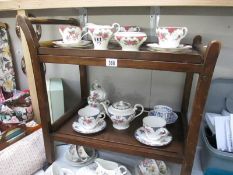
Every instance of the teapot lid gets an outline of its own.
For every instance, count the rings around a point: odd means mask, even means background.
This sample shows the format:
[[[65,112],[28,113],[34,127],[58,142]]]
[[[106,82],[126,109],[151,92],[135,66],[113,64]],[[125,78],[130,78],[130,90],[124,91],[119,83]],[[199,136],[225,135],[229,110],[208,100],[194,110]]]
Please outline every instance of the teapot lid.
[[[120,102],[116,102],[112,105],[113,107],[114,108],[120,110],[126,110],[131,108],[131,104],[123,101],[118,101]]]

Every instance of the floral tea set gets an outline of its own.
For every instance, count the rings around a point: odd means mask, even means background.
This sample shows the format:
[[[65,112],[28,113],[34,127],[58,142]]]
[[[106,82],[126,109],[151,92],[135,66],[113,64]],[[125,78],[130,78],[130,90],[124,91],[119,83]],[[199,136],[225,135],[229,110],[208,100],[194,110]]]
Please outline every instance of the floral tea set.
[[[133,107],[130,103],[123,101],[119,101],[112,104],[107,99],[107,94],[106,92],[99,83],[95,81],[91,86],[90,90],[90,94],[88,98],[88,105],[83,108],[79,109],[77,116],[77,120],[73,122],[72,127],[76,132],[83,134],[94,134],[98,133],[102,131],[107,127],[106,116],[108,116],[112,122],[113,127],[117,130],[126,130],[130,127],[130,123],[144,112],[144,107],[140,104],[135,104]],[[178,118],[177,114],[173,112],[172,108],[162,105],[156,105],[153,110],[149,111],[148,116],[144,117],[142,121],[143,125],[135,131],[134,137],[143,144],[151,146],[163,146],[168,144],[172,141],[172,137],[170,132],[166,129],[166,125],[169,124],[175,123]]]
[[[112,43],[117,43],[121,46],[123,51],[138,51],[140,46],[147,40],[147,34],[140,31],[140,27],[136,26],[121,26],[117,23],[113,23],[112,25],[99,25],[91,23],[87,23],[83,29],[79,27],[75,26],[63,25],[59,27],[59,31],[62,37],[63,41],[54,41],[54,44],[63,47],[89,47],[91,42],[83,39],[84,36],[89,35],[94,45],[94,49],[99,50],[107,50],[109,42]],[[188,29],[185,27],[157,27],[155,35],[156,35],[158,39],[158,43],[151,43],[146,45],[152,50],[163,51],[169,50],[176,51],[186,49],[190,49],[192,46],[180,44],[180,41],[187,35]]]

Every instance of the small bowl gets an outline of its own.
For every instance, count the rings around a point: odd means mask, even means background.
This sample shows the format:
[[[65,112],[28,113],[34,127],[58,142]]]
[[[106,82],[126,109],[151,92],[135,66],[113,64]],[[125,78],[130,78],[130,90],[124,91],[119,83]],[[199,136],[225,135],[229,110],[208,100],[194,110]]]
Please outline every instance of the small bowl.
[[[154,110],[149,111],[148,115],[151,116],[161,117],[162,118],[166,120],[166,124],[170,124],[175,123],[178,118],[178,115],[174,112],[173,111],[171,107],[164,105],[156,105],[158,106],[154,106]]]
[[[121,45],[123,51],[138,51],[140,46],[141,46],[143,42],[147,39],[147,37],[146,33],[142,32],[119,32],[115,33],[114,37],[117,42]]]

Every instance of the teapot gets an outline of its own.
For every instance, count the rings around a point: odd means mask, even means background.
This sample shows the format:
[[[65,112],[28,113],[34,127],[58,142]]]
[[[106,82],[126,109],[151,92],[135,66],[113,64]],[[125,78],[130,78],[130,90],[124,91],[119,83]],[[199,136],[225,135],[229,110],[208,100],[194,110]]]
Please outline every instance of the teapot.
[[[118,101],[120,102],[116,102],[110,106],[107,106],[106,103],[101,103],[103,106],[105,110],[107,115],[109,116],[113,123],[113,127],[116,129],[121,130],[127,129],[129,127],[129,123],[144,112],[144,107],[140,104],[135,104],[133,108],[130,103],[122,101]],[[135,114],[138,107],[142,108],[141,109],[140,113],[136,115]]]
[[[107,48],[109,41],[112,37],[114,33],[118,32],[120,29],[120,25],[117,23],[112,24],[111,26],[109,25],[98,25],[91,23],[87,23],[85,27],[86,28],[88,29],[88,32],[92,39],[94,45],[94,49],[99,50],[107,50]]]

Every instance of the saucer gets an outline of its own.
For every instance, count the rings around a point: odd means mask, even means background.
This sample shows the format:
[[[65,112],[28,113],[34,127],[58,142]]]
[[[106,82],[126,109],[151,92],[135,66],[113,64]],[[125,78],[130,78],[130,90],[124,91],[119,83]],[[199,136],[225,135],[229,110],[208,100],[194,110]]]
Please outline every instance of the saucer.
[[[185,45],[181,44],[176,48],[164,48],[160,47],[158,43],[151,43],[146,45],[149,47],[149,50],[154,51],[159,51],[174,52],[188,50],[192,48],[192,46],[190,45]]]
[[[94,163],[92,162],[96,159],[94,158],[97,158],[97,153],[93,148],[93,152],[92,156],[91,156],[85,161],[80,161],[82,160],[77,161],[73,161],[72,158],[71,159],[68,149],[65,153],[65,158],[70,165],[73,166],[79,167],[86,166],[92,163]]]
[[[96,126],[96,127],[90,130],[85,129],[79,122],[73,122],[72,127],[76,132],[83,134],[92,134],[97,133],[103,130],[104,128],[105,130],[106,125],[106,121],[104,120],[100,121]]]
[[[78,170],[76,173],[76,175],[86,175],[84,174],[89,175],[96,175],[97,164],[95,163],[93,163],[87,166],[85,166],[79,169]],[[128,169],[128,171],[126,175],[132,175]]]
[[[178,115],[174,112],[172,112],[171,115],[168,115],[170,116],[165,119],[166,120],[166,124],[172,124],[176,122],[178,118]],[[148,116],[151,116],[160,117],[155,115],[155,112],[156,111],[153,110],[149,111]]]
[[[54,44],[60,47],[78,47],[82,48],[83,47],[87,47],[91,46],[91,41],[81,40],[80,42],[74,43],[65,43],[62,41],[53,41]]]
[[[172,141],[172,137],[170,133],[166,136],[165,136],[158,140],[151,140],[147,138],[145,132],[145,128],[143,127],[141,127],[136,130],[134,135],[137,140],[142,143],[149,146],[163,146],[167,145]]]

